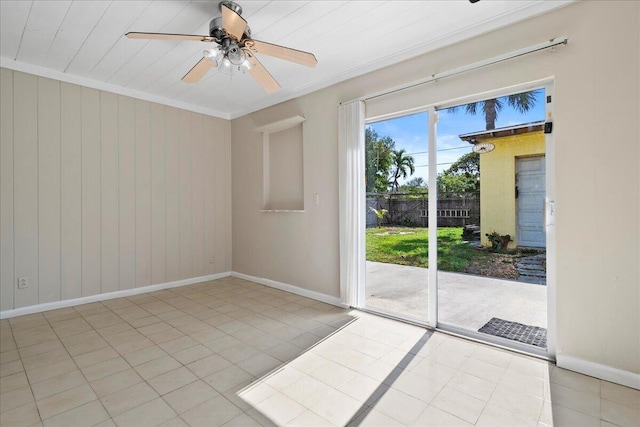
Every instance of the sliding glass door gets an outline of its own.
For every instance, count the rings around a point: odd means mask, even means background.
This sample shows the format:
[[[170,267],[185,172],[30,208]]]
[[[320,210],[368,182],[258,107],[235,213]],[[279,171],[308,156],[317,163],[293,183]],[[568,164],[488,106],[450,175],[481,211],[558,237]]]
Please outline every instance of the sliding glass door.
[[[365,308],[529,352],[546,355],[549,337],[548,282],[547,266],[553,267],[553,260],[548,260],[548,239],[555,236],[551,216],[553,177],[548,175],[554,158],[549,150],[550,129],[544,125],[551,120],[551,86],[532,86],[517,92],[497,93],[489,97],[479,97],[470,102],[427,107],[421,112],[391,117],[367,124],[365,141],[366,187],[366,249]]]
[[[437,165],[438,315],[438,326],[487,340],[536,352],[546,352],[547,330],[546,238],[544,223],[544,204],[546,193],[545,158],[545,90],[541,88],[507,95],[487,98],[438,110]]]
[[[365,303],[368,309],[425,323],[428,318],[428,215],[428,141],[429,121],[427,112],[420,112],[366,124],[365,133],[366,197],[366,270]]]

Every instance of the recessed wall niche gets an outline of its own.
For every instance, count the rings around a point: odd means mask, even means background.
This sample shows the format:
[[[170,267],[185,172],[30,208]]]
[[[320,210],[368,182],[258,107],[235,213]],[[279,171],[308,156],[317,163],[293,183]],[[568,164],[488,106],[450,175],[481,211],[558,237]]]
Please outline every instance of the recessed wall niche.
[[[294,116],[283,120],[259,127],[255,130],[263,132],[263,199],[262,212],[304,212],[304,185],[303,146],[303,123],[305,119],[300,116]]]

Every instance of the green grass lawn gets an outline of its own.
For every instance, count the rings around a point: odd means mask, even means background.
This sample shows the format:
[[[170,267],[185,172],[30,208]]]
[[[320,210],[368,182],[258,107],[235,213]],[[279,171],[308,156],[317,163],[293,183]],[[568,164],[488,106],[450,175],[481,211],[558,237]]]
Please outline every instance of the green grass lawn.
[[[367,228],[366,233],[366,260],[421,267],[428,267],[428,228],[390,227],[381,227],[379,228]],[[463,272],[472,261],[489,257],[488,253],[476,250],[462,240],[462,227],[438,228],[438,268],[444,271]]]

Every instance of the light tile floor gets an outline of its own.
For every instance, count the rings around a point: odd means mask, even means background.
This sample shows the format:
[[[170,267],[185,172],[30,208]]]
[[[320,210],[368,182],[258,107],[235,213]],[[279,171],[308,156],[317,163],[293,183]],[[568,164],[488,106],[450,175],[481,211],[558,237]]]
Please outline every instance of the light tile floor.
[[[517,426],[640,426],[640,391],[560,369],[546,362],[361,312],[342,309],[236,278],[227,279],[3,320],[0,331],[0,425],[5,426],[154,426],[259,426],[404,426]]]

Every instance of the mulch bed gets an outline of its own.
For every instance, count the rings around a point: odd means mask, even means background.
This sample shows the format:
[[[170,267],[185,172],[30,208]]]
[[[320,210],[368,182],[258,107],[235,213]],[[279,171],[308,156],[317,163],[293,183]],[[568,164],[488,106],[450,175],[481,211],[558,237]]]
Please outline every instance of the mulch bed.
[[[520,254],[498,253],[493,253],[486,259],[482,259],[474,261],[465,268],[465,273],[483,276],[507,279],[517,279],[519,275],[516,264],[521,255]]]

